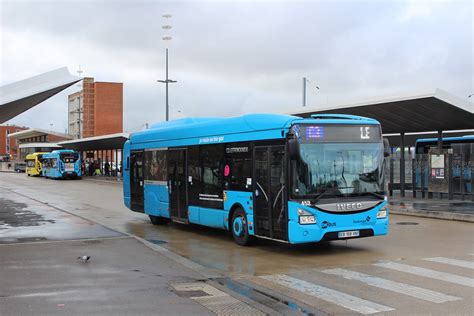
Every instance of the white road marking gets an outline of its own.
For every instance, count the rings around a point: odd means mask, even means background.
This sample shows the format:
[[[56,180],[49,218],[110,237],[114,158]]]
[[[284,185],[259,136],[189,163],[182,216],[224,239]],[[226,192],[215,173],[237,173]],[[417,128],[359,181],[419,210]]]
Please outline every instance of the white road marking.
[[[446,264],[461,267],[470,269],[474,269],[474,262],[462,260],[448,258],[442,257],[436,257],[432,258],[424,258],[424,260],[434,262]]]
[[[362,314],[371,314],[390,311],[394,310],[394,308],[389,307],[372,302],[341,292],[321,286],[286,275],[269,275],[265,276],[260,276],[260,278],[279,284],[317,298],[346,308]]]
[[[434,270],[417,267],[399,263],[391,262],[387,262],[385,263],[377,263],[373,265],[377,266],[390,269],[408,273],[425,277],[439,280],[447,282],[466,286],[470,287],[474,287],[474,278],[465,277],[448,273],[438,271]]]
[[[329,269],[321,271],[321,272],[342,277],[349,280],[357,280],[372,286],[413,297],[435,303],[443,303],[449,301],[461,300],[461,298],[426,289],[403,283],[381,278],[358,272],[342,269]]]

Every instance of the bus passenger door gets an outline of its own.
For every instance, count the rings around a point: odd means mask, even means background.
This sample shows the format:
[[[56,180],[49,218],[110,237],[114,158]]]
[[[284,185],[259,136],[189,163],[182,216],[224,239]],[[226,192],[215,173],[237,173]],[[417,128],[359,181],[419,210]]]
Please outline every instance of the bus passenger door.
[[[143,163],[143,159],[144,155],[143,151],[132,151],[130,155],[130,182],[131,204],[131,210],[139,212],[144,212],[144,186]]]
[[[286,177],[285,166],[285,146],[280,145],[274,146],[256,146],[254,154],[254,182],[254,221],[257,235],[283,240],[287,240],[287,218],[286,195],[285,181]]]
[[[182,149],[170,149],[168,152],[168,171],[169,175],[168,182],[170,212],[170,216],[173,220],[188,222],[187,209],[187,193],[186,168],[186,150]]]

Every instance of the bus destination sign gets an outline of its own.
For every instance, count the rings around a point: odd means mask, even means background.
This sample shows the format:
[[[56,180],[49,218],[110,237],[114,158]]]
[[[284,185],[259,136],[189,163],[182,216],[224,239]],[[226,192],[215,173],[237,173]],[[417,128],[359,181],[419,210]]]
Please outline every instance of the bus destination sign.
[[[381,142],[381,131],[379,125],[300,125],[299,129],[300,133],[301,141],[306,143],[319,142]]]

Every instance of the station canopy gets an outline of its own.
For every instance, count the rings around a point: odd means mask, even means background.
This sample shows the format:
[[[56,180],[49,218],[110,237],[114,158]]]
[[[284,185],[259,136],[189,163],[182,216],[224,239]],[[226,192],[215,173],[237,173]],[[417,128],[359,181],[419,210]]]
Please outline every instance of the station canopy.
[[[381,123],[383,134],[390,134],[446,131],[465,130],[474,129],[474,105],[469,101],[460,99],[440,89],[433,91],[428,91],[407,95],[400,95],[388,98],[375,99],[349,104],[325,107],[305,107],[292,111],[291,114],[302,117],[309,117],[313,114],[321,113],[336,114],[347,114],[363,116],[373,118],[377,120]]]
[[[129,137],[129,133],[117,133],[115,134],[111,134],[99,136],[90,137],[78,139],[59,142],[58,144],[64,148],[68,149],[72,149],[78,151],[92,151],[101,150],[122,149],[125,143]]]
[[[58,69],[6,85],[0,87],[0,124],[9,120],[46,100],[83,79],[82,78],[71,75],[66,67]]]
[[[21,141],[25,139],[44,136],[52,135],[57,136],[58,139],[70,139],[74,138],[69,134],[65,134],[53,131],[50,131],[38,128],[29,128],[31,129],[24,130],[9,134],[9,138],[14,138]]]

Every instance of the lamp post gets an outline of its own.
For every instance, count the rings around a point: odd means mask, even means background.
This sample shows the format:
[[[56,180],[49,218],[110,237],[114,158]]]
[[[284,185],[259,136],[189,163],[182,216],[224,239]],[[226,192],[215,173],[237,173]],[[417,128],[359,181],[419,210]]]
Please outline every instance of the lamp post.
[[[303,107],[307,106],[306,105],[306,84],[307,82],[312,83],[305,77],[303,77]],[[315,88],[319,90],[320,89],[318,85],[317,87],[315,84]]]
[[[157,80],[157,82],[164,83],[165,83],[166,89],[166,121],[170,120],[169,119],[169,104],[168,87],[169,83],[176,83],[177,81],[169,79],[168,74],[168,47],[166,47],[166,79],[164,80]],[[172,37],[169,35],[165,35],[161,37],[163,41],[171,41]],[[171,28],[173,27],[169,24],[164,24],[163,26],[162,24],[162,29],[167,30],[173,29]],[[170,14],[163,14],[162,17],[166,20],[170,19],[173,16]]]

